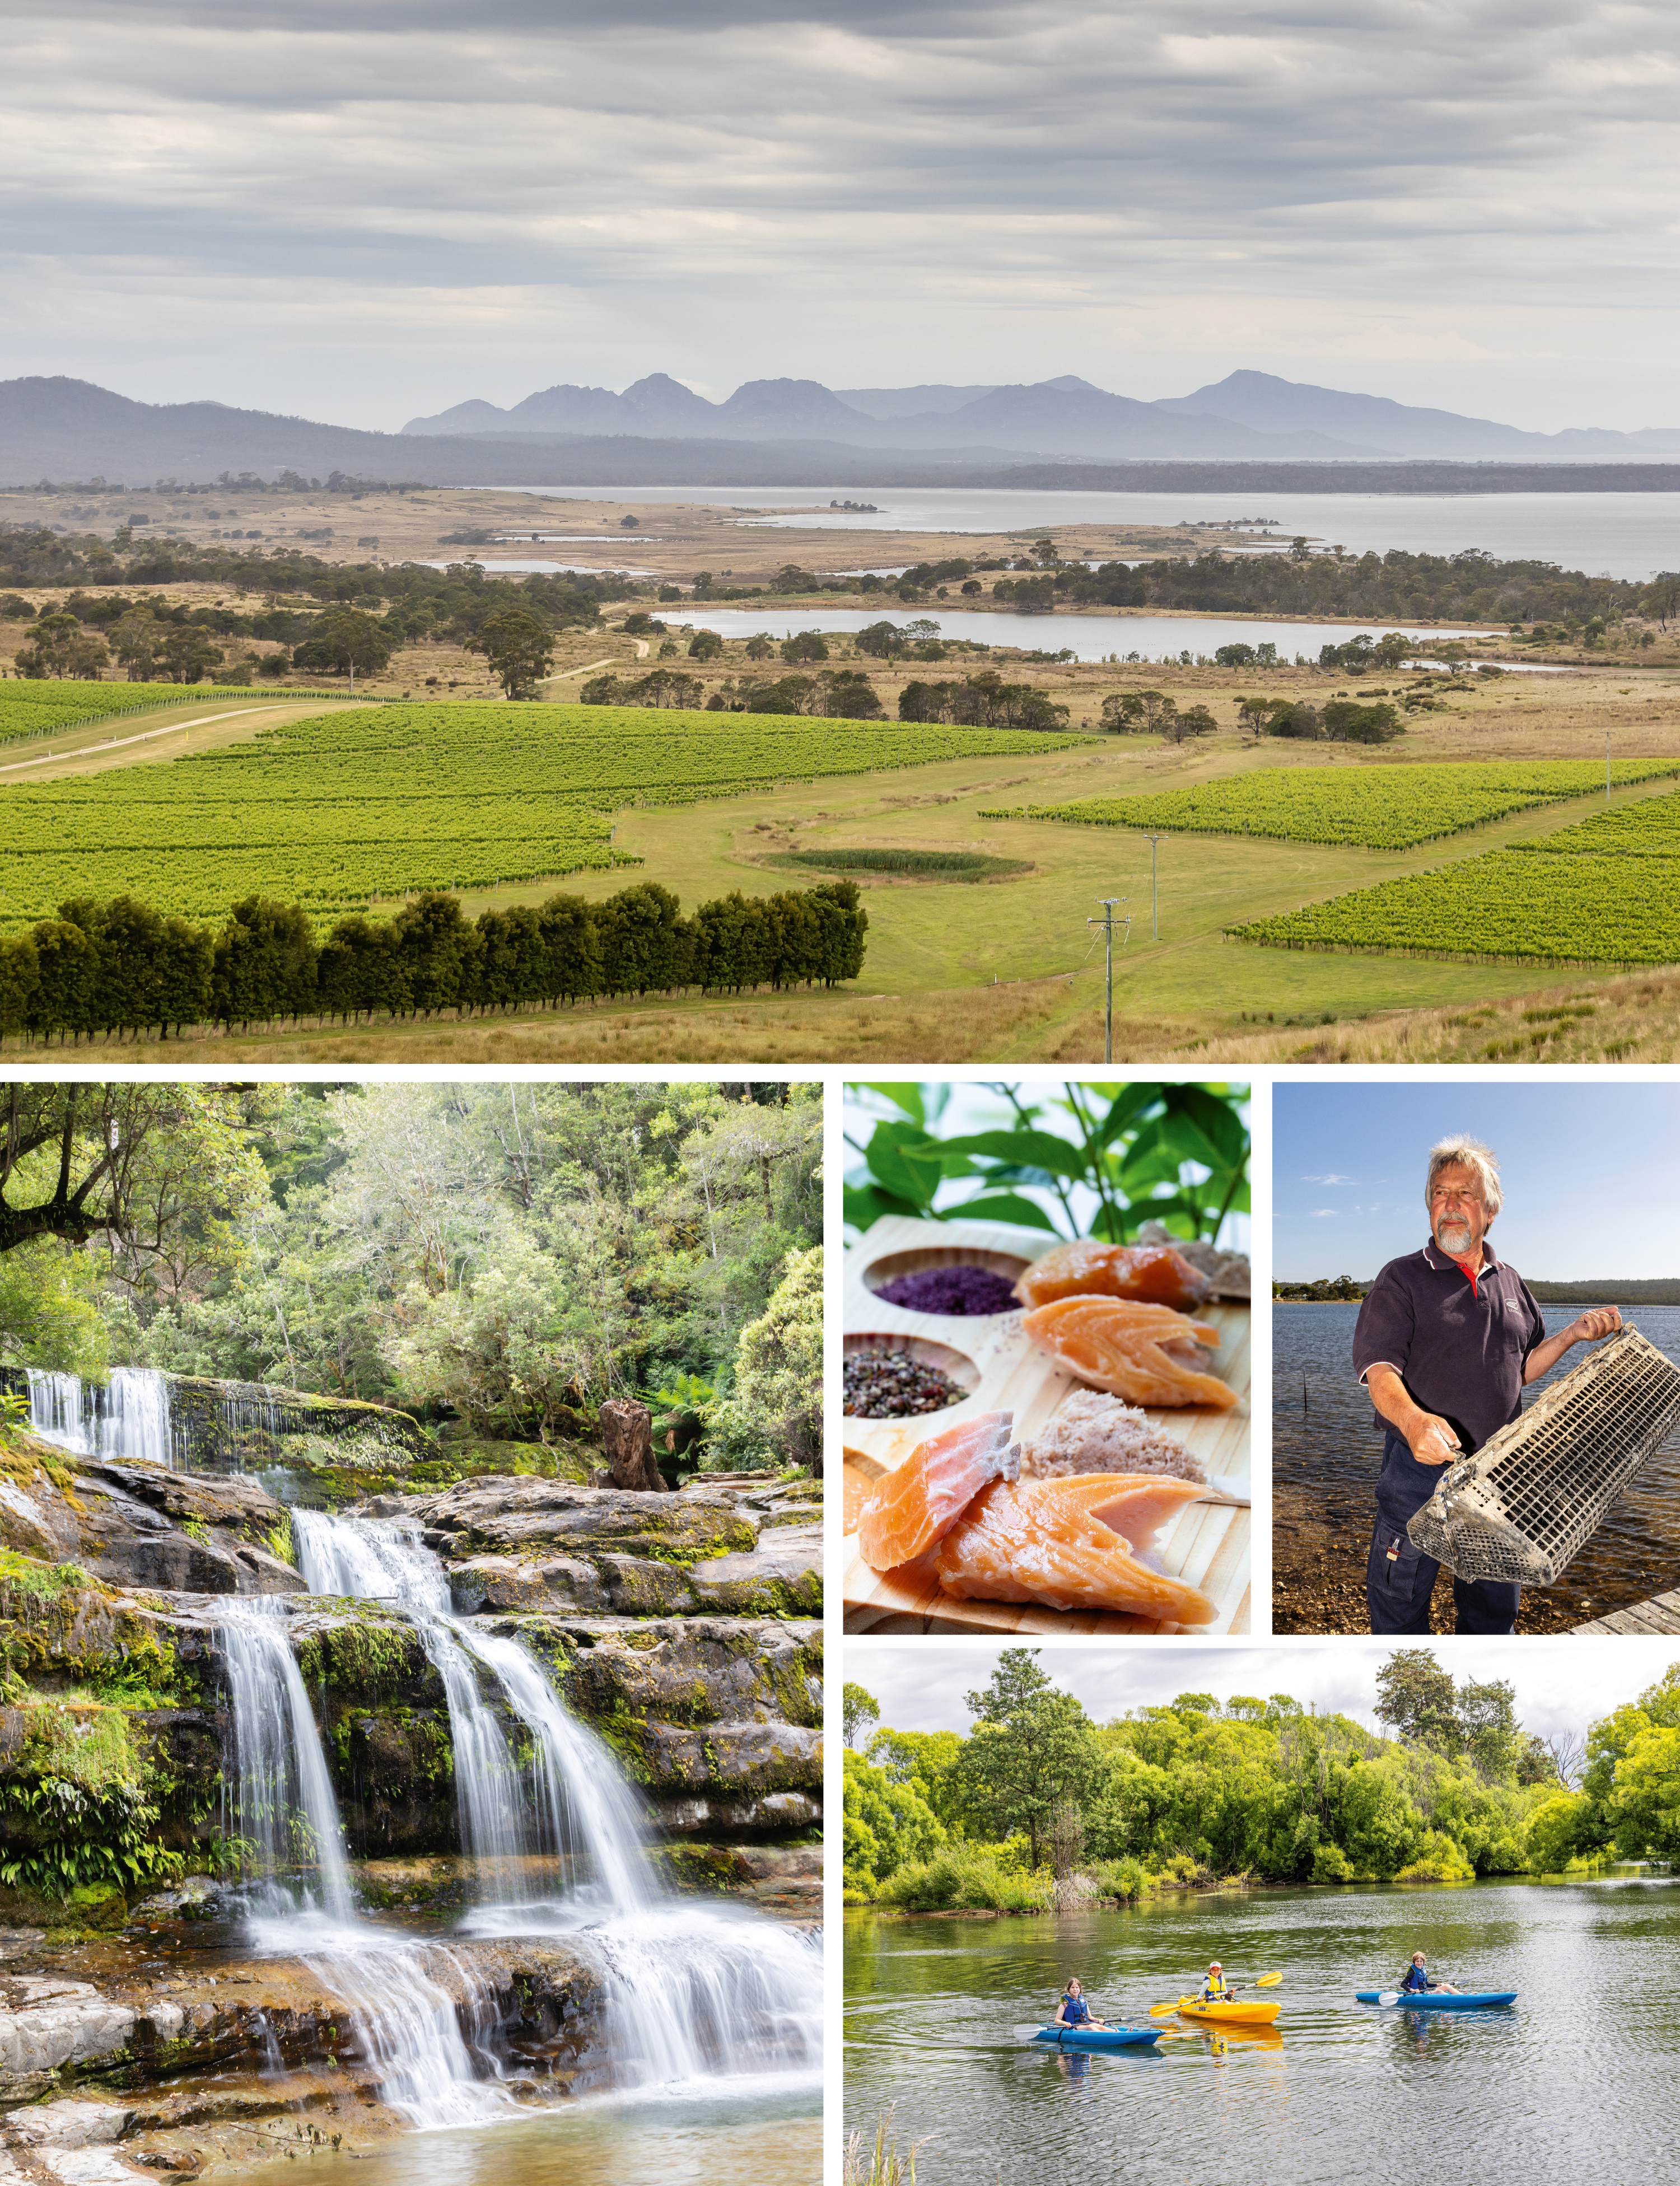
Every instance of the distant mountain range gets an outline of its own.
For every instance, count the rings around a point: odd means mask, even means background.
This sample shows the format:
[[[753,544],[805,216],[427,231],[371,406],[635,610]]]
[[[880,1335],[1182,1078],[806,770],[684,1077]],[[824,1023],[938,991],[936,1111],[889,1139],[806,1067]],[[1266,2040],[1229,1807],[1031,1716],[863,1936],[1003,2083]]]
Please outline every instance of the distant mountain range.
[[[1185,397],[1140,403],[1069,375],[1030,385],[830,389],[809,379],[749,381],[718,404],[659,373],[622,390],[557,385],[505,410],[477,400],[408,423],[400,434],[365,431],[206,401],[152,406],[67,376],[0,382],[0,486],[106,479],[115,484],[209,483],[225,473],[332,474],[445,485],[896,486],[969,485],[1103,490],[1448,492],[1680,489],[1680,431],[1528,433],[1494,423],[1241,371]]]
[[[1123,459],[1190,457],[1310,460],[1431,457],[1469,460],[1680,454],[1680,429],[1625,433],[1593,429],[1541,434],[1484,420],[1240,370],[1188,395],[1143,403],[1070,375],[1030,384],[829,390],[814,380],[779,379],[748,382],[714,405],[664,373],[653,374],[615,394],[607,389],[557,384],[505,411],[477,400],[406,424],[404,435],[608,433],[753,440],[815,438],[846,446],[921,451],[980,448],[1006,453]]]

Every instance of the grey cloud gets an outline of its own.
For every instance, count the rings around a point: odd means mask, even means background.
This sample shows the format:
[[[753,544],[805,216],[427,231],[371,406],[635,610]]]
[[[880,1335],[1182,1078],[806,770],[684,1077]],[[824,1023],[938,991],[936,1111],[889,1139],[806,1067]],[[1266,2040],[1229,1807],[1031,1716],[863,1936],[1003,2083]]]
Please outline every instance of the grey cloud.
[[[14,13],[0,171],[12,200],[11,350],[21,369],[83,369],[53,334],[124,259],[148,261],[160,319],[202,283],[232,281],[286,348],[327,287],[350,347],[395,315],[454,348],[462,316],[489,314],[507,358],[526,355],[564,309],[572,351],[551,376],[623,381],[658,367],[728,384],[766,370],[938,378],[983,339],[1000,378],[1076,368],[1130,393],[1163,393],[1220,373],[1238,360],[1290,370],[1291,345],[1333,345],[1378,391],[1435,400],[1443,372],[1468,375],[1454,406],[1509,414],[1514,373],[1535,401],[1580,357],[1607,374],[1637,373],[1643,328],[1658,380],[1672,307],[1652,277],[1669,268],[1680,23],[1649,6],[1605,15],[1577,5],[1303,4],[1267,14],[1233,0],[1113,8],[731,4],[697,15],[660,0],[575,8],[490,0],[470,15],[426,3],[148,6]],[[529,388],[452,380],[425,393],[417,357],[394,409]],[[1407,385],[1390,364],[1409,352],[1438,377]],[[1651,422],[1612,415],[1518,422]]]

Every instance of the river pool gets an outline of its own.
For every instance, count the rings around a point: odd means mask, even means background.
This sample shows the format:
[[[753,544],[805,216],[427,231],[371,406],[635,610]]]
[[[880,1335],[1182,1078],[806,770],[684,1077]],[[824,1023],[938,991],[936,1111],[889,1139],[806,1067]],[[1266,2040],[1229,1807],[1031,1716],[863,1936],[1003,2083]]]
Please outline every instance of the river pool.
[[[1680,1882],[1632,1869],[1592,1881],[1175,1894],[1127,1912],[990,1920],[847,1919],[847,2124],[870,2136],[889,2104],[900,2144],[927,2136],[916,2160],[921,2186],[1039,2186],[1062,2178],[1169,2186],[1213,2178],[1332,2186],[1418,2169],[1431,2178],[1632,2181],[1669,2170],[1680,2127],[1680,2087],[1672,2069],[1680,2015],[1672,1973],[1680,1942]],[[1151,2005],[1183,1993],[1215,1955],[1235,1977],[1283,1969],[1279,2027],[1268,2039],[1191,2037],[1131,2053],[1057,2054],[1027,2038],[1052,2011],[1067,1976],[1079,1974],[1098,2015],[1140,2022]],[[1464,2015],[1357,2005],[1352,1991],[1396,1982],[1416,1948],[1455,1986],[1518,1989],[1515,2007]]]

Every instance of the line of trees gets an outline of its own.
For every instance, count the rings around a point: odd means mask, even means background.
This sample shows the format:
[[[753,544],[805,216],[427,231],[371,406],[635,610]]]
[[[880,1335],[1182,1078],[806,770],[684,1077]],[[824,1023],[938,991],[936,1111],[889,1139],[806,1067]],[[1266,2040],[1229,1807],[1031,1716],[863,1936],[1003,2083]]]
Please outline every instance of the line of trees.
[[[736,892],[683,914],[675,894],[644,881],[599,903],[560,894],[537,905],[487,911],[470,922],[452,894],[425,893],[390,917],[341,916],[322,939],[303,907],[253,895],[235,905],[220,930],[160,911],[133,897],[64,902],[57,917],[0,942],[0,1036],[62,1041],[216,1025],[484,1013],[687,990],[729,991],[845,981],[861,972],[868,921],[855,883],[836,880],[809,889],[750,898]]]
[[[899,718],[902,722],[938,722],[1014,729],[1053,731],[1067,727],[1070,709],[1053,703],[1047,693],[1025,683],[1005,683],[995,670],[982,670],[959,681],[910,681],[899,697]]]
[[[1595,1725],[1582,1747],[1529,1735],[1516,1720],[1509,1683],[1453,1678],[1427,1650],[1397,1650],[1378,1673],[1376,1713],[1387,1738],[1342,1715],[1317,1715],[1286,1694],[1228,1699],[1196,1691],[1100,1725],[1039,1667],[1038,1650],[1006,1648],[988,1685],[966,1696],[971,1732],[910,1733],[878,1728],[879,1707],[861,1685],[845,1687],[845,1867],[848,1896],[893,1906],[1062,1903],[1239,1876],[1280,1883],[1471,1880],[1478,1875],[1560,1871],[1615,1849],[1629,1857],[1680,1855],[1680,1663],[1631,1707]]]

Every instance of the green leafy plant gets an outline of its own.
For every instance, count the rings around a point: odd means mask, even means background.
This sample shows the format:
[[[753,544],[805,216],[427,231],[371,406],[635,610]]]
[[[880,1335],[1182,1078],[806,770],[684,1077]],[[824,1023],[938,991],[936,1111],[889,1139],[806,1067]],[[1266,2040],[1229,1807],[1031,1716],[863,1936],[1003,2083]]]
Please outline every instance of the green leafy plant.
[[[945,1137],[936,1128],[949,1101],[949,1085],[871,1082],[859,1087],[899,1112],[877,1122],[866,1142],[848,1138],[865,1164],[865,1179],[845,1186],[845,1219],[862,1230],[888,1214],[940,1220],[976,1218],[1023,1225],[1070,1237],[1089,1235],[1124,1243],[1152,1219],[1184,1238],[1215,1238],[1227,1214],[1249,1210],[1249,1133],[1240,1113],[1249,1095],[1246,1085],[1067,1082],[1060,1092],[997,1083],[986,1087],[1006,1103],[1015,1119],[1007,1128]],[[1088,1225],[1076,1217],[1072,1193],[1078,1185],[1094,1192],[1100,1203]],[[1020,1190],[1024,1185],[1047,1191],[1058,1204],[1056,1214]],[[952,1197],[943,1187],[971,1180],[975,1188],[965,1197]]]

